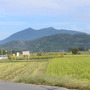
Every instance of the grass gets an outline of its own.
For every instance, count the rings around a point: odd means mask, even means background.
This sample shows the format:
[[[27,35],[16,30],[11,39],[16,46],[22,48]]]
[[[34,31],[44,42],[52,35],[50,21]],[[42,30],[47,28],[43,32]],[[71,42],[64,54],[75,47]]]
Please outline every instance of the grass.
[[[0,80],[15,81],[15,82],[26,83],[38,84],[49,85],[64,87],[70,88],[74,88],[82,90],[90,90],[90,58],[89,54],[88,56],[84,55],[86,56],[80,55],[66,55],[65,57],[61,58],[54,58],[48,61],[49,60],[42,60],[42,61],[40,60],[36,61],[38,60],[32,61],[9,61],[5,62],[5,61],[0,62]]]

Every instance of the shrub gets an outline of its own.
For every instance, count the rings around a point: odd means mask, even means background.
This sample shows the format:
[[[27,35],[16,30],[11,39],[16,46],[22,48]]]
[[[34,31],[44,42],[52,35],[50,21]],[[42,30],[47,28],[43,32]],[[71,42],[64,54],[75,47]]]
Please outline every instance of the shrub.
[[[73,54],[78,54],[79,50],[78,48],[73,48],[71,49],[72,53]]]

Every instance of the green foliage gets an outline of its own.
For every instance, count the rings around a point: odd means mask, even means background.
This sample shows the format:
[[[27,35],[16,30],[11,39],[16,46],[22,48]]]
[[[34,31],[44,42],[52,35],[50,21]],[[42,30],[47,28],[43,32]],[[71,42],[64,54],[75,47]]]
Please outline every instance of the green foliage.
[[[16,54],[17,51],[13,50],[1,49],[0,50],[0,55],[7,55]],[[21,52],[20,50],[19,52]]]
[[[14,41],[7,43],[3,45],[0,45],[1,48],[3,48],[11,50],[11,49],[14,50],[29,50],[33,52],[53,52],[51,51],[56,52],[62,50],[68,50],[70,48],[76,47],[80,49],[81,51],[90,49],[90,35],[82,34],[73,35],[67,34],[59,34],[55,35],[49,36],[34,40],[30,41],[32,40],[28,41],[30,40],[26,41]]]
[[[0,49],[0,55],[6,55],[7,54],[7,50],[3,49]]]
[[[16,56],[14,55],[8,55],[8,59],[11,60],[16,60]]]
[[[41,56],[42,54],[43,53],[39,52],[38,51],[37,56]]]
[[[73,48],[71,49],[72,53],[73,54],[78,54],[79,50],[78,48]]]
[[[87,48],[80,46],[82,47],[78,47],[79,51],[85,51],[86,49]]]

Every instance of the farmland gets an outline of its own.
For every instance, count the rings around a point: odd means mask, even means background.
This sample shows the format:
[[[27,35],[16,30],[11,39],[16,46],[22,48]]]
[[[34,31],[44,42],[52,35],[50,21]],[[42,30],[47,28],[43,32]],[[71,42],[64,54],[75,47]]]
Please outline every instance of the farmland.
[[[0,64],[0,80],[11,81],[23,83],[41,84],[48,85],[52,85],[65,87],[70,88],[77,88],[81,90],[90,90],[90,56],[88,55],[73,55],[67,54],[69,55],[64,55],[64,57],[56,58],[47,59],[47,60],[42,59],[38,60],[37,59],[35,60],[25,60],[27,61],[21,60],[17,60],[1,61]]]
[[[74,58],[67,58],[53,59],[49,65],[48,66],[47,72],[46,73],[51,75],[62,76],[68,77],[83,81],[90,81],[90,58],[88,57],[78,57]]]
[[[44,70],[44,66],[45,66],[47,62],[46,61],[42,62],[34,61],[36,62],[6,62],[0,63],[0,78],[1,80],[5,80],[10,81],[11,80],[12,82],[15,78],[20,77],[23,75],[24,76],[30,76],[35,74],[36,73],[40,73],[38,71],[42,69]]]

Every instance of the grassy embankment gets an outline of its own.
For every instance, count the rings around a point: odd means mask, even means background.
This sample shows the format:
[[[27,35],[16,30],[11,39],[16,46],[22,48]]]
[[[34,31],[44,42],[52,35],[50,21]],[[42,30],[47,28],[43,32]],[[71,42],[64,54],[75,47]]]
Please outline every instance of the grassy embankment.
[[[90,90],[90,59],[89,54],[87,57],[86,55],[84,56],[80,55],[78,56],[79,55],[75,56],[77,55],[71,56],[73,55],[69,55],[63,58],[55,58],[48,61],[33,61],[23,62],[25,61],[21,62],[16,61],[14,62],[1,62],[0,65],[0,79],[3,80],[13,81],[17,82],[28,83],[40,84],[49,85],[61,86],[69,88],[77,88],[83,90]]]

